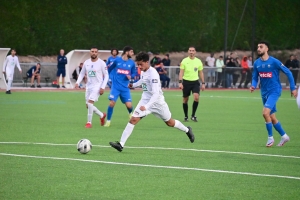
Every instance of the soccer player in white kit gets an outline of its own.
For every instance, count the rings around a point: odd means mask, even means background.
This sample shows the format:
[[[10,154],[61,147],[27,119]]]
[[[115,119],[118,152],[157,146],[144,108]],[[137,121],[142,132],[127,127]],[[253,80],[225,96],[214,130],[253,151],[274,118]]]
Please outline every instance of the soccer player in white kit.
[[[81,71],[75,85],[75,88],[78,89],[80,84],[86,73],[87,75],[86,92],[85,96],[86,100],[86,106],[88,110],[88,121],[85,126],[87,128],[91,128],[92,126],[92,119],[93,113],[97,114],[100,118],[101,127],[102,126],[103,126],[105,122],[106,113],[103,113],[94,106],[94,102],[98,101],[99,96],[103,94],[109,77],[106,64],[104,61],[97,57],[98,55],[98,48],[94,47],[92,47],[90,51],[91,58],[85,61],[84,63]]]
[[[8,81],[7,85],[6,94],[11,94],[11,90],[10,92],[12,81],[13,83],[13,78],[15,66],[17,66],[21,74],[22,72],[22,70],[19,63],[18,57],[16,55],[16,50],[14,49],[11,50],[11,55],[7,56],[5,62],[3,66],[3,74],[6,74],[6,78]]]
[[[191,127],[186,127],[179,121],[171,118],[171,113],[167,104],[165,101],[161,88],[160,79],[159,75],[155,68],[150,67],[149,60],[149,55],[145,52],[141,52],[137,54],[135,59],[137,64],[141,71],[141,79],[137,82],[129,85],[129,87],[134,87],[142,86],[143,93],[141,99],[135,109],[131,118],[123,132],[121,138],[120,142],[110,142],[109,144],[114,148],[120,152],[123,150],[125,143],[131,134],[136,124],[144,117],[152,113],[157,117],[163,120],[168,126],[176,128],[186,133],[189,138],[191,143],[193,143],[195,139],[194,135],[192,131]]]

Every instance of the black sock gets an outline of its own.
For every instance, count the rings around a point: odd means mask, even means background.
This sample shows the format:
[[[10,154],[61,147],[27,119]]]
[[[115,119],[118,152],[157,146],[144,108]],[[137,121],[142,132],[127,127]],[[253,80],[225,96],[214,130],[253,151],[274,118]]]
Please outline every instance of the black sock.
[[[194,101],[193,104],[192,117],[194,117],[197,109],[198,105],[199,102]]]
[[[185,116],[186,117],[188,117],[188,104],[187,103],[183,103],[183,108]]]

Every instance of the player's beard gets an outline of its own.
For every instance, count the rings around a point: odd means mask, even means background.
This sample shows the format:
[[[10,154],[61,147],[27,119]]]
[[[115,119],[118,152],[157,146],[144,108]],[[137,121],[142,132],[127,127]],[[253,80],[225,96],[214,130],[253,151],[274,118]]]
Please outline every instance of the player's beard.
[[[91,57],[92,59],[96,59],[97,57],[97,55],[92,55]]]
[[[262,52],[257,54],[259,55],[257,56],[261,57],[266,53]]]
[[[132,57],[128,54],[127,57],[129,59]]]

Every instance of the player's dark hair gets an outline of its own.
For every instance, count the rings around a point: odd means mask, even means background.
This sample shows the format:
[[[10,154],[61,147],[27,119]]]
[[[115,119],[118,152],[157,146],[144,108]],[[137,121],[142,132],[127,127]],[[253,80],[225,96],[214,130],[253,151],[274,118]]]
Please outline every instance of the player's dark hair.
[[[195,50],[196,52],[196,50],[195,46],[191,45],[190,44],[189,48],[194,48]]]
[[[136,55],[135,60],[136,61],[141,61],[145,62],[149,61],[149,56],[147,52],[142,52],[144,51],[140,52]]]
[[[112,48],[111,51],[111,56],[114,50],[116,50],[118,56],[119,52],[117,48]]]
[[[130,51],[134,49],[130,46],[126,46],[123,48],[123,51],[122,55],[126,54],[125,53]]]
[[[95,46],[93,46],[89,49],[97,49],[97,50],[99,49]]]
[[[16,49],[12,48],[14,49],[11,49],[11,51],[15,51],[16,53]]]
[[[270,46],[268,42],[264,41],[261,41],[257,44],[263,44],[267,46],[269,49],[269,45]]]

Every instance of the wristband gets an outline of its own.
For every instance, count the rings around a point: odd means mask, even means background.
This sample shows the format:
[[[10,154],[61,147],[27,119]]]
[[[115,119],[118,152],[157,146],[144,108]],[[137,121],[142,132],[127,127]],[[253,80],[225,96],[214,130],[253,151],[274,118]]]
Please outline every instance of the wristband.
[[[179,80],[179,83],[182,83],[182,80]]]

